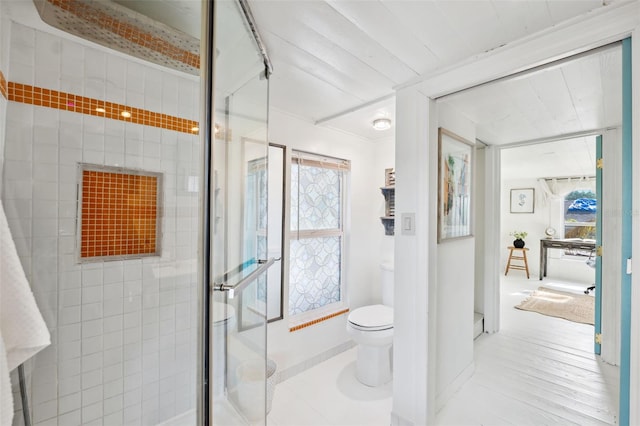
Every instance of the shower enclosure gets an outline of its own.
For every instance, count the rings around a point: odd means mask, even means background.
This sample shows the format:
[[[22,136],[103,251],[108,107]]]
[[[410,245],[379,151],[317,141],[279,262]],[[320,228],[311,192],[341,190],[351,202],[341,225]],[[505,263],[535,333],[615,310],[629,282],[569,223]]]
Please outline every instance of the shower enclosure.
[[[267,185],[268,143],[267,139],[268,83],[269,66],[247,19],[252,19],[244,2],[215,2],[214,24],[215,56],[214,63],[212,140],[211,201],[210,226],[212,235],[211,268],[212,284],[210,362],[212,366],[211,390],[212,418],[214,424],[259,424],[266,422],[267,400],[267,376],[274,373],[274,366],[266,360],[267,293],[266,288],[267,269],[278,260],[267,257]]]
[[[20,259],[51,336],[52,344],[24,364],[26,387],[21,393],[16,372],[12,372],[15,425],[172,425],[265,423],[267,402],[266,299],[263,271],[276,260],[266,258],[266,194],[268,63],[249,24],[247,5],[233,0],[201,2],[210,29],[200,45],[198,23],[187,28],[196,35],[179,34],[153,14],[160,3],[113,1],[88,2],[26,1],[0,3],[0,194]],[[181,6],[200,23],[200,3],[187,1]],[[128,8],[153,5],[149,11]]]

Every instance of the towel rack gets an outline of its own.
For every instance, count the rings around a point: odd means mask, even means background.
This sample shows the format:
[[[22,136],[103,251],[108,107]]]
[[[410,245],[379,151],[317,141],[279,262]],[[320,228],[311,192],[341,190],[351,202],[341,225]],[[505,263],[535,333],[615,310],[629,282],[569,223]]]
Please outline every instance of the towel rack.
[[[229,293],[229,298],[233,298],[236,291],[240,292],[248,285],[253,282],[256,278],[267,270],[272,264],[281,258],[271,258],[267,260],[257,260],[258,268],[242,279],[237,283],[235,285],[231,285],[225,282],[219,283],[215,283],[213,287],[213,291],[225,291]]]

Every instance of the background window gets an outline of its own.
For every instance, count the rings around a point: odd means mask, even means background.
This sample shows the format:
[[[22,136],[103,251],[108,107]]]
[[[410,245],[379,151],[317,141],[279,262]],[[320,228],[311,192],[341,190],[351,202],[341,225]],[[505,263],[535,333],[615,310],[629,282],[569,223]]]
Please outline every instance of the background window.
[[[596,214],[597,210],[596,193],[589,189],[583,189],[581,190],[575,190],[566,195],[564,202],[564,234],[566,238],[596,239]],[[588,251],[570,250],[565,254],[582,255],[589,255]]]
[[[349,169],[349,161],[312,156],[307,154],[294,153],[291,166],[291,200],[289,298],[289,315],[296,315],[322,308],[340,305],[344,297],[343,267],[344,230],[345,176]]]

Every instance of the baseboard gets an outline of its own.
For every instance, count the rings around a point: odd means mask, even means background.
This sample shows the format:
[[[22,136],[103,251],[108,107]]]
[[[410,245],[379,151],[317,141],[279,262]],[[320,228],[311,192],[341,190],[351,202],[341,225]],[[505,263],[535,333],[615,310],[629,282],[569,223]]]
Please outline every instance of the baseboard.
[[[276,384],[286,380],[311,368],[318,364],[331,358],[356,346],[355,342],[351,340],[321,353],[311,358],[276,373]]]
[[[475,369],[475,364],[472,362],[456,377],[454,381],[447,386],[436,398],[436,412],[440,411],[441,409],[454,394],[473,376]]]

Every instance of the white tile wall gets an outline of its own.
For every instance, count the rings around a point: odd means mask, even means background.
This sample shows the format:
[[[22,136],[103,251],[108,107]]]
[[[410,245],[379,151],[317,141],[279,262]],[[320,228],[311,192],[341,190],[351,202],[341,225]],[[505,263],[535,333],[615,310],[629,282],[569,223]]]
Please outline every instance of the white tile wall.
[[[160,129],[0,100],[0,143],[0,166],[4,163],[2,197],[25,270],[55,343],[34,358],[30,395],[34,424],[83,425],[156,424],[195,407],[195,380],[196,338],[194,317],[196,310],[195,261],[190,268],[178,263],[195,259],[197,238],[197,194],[187,192],[179,176],[198,173],[198,137]],[[198,84],[191,76],[183,78],[75,42],[12,23],[10,66],[2,70],[8,79],[198,120]],[[164,174],[163,186],[162,255],[158,257],[107,262],[78,263],[76,226],[78,162],[142,168]],[[176,277],[167,273],[174,270],[187,271]]]

